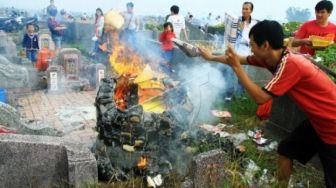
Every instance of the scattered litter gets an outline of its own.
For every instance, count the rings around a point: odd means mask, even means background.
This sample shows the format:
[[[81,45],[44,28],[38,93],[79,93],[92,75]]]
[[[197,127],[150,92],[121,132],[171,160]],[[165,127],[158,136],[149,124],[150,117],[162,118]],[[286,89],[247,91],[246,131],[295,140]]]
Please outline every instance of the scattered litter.
[[[274,141],[268,144],[269,145],[262,146],[258,146],[257,149],[261,151],[264,151],[269,152],[275,150],[278,146],[278,142],[276,141]]]
[[[221,118],[231,118],[232,116],[230,112],[226,111],[213,110],[211,111],[213,116]]]
[[[156,188],[156,186],[154,180],[149,176],[148,175],[146,179],[147,183],[147,187],[152,188]]]
[[[180,137],[182,141],[183,140],[187,140],[188,138],[189,137],[187,132],[186,131],[182,133]]]
[[[229,125],[221,123],[217,124],[218,127],[222,129],[227,128],[232,128],[234,125],[233,124]]]
[[[131,152],[135,152],[134,146],[126,145],[127,144],[123,145],[123,149],[126,151]]]
[[[244,174],[244,178],[247,183],[248,183],[249,187],[253,187],[253,180],[255,176],[255,175],[260,169],[260,167],[256,165],[254,161],[253,160],[249,160]]]
[[[224,131],[220,131],[220,132],[215,133],[220,135],[219,136],[223,138],[226,137],[230,136],[230,133]]]
[[[238,145],[237,147],[236,145],[236,149],[239,153],[243,153],[246,152],[246,147],[243,145]]]
[[[259,186],[261,186],[265,185],[270,184],[272,180],[271,179],[270,177],[267,169],[263,169],[262,175],[260,176],[259,181]]]
[[[147,186],[151,188],[156,188],[157,186],[161,186],[163,184],[163,180],[161,174],[159,174],[153,178],[149,176],[148,175],[146,179],[147,181]]]
[[[4,126],[0,125],[0,134],[15,134],[16,132],[17,131],[8,128]]]
[[[161,186],[163,184],[163,180],[161,174],[159,174],[153,178],[154,183],[155,181],[156,186]]]
[[[200,125],[199,127],[204,129],[210,132],[214,132],[217,133],[222,131],[220,128],[214,125],[206,124],[202,124],[204,125]]]
[[[256,144],[261,145],[263,145],[267,143],[268,139],[263,138],[262,132],[261,130],[257,130],[253,131],[249,130],[247,133],[248,136],[253,138],[253,140]]]
[[[237,146],[243,142],[244,141],[248,139],[247,135],[244,133],[240,133],[236,134],[231,134],[229,137],[235,146]]]
[[[259,145],[263,145],[267,143],[268,139],[263,138],[259,138],[257,139],[253,139],[254,142]]]

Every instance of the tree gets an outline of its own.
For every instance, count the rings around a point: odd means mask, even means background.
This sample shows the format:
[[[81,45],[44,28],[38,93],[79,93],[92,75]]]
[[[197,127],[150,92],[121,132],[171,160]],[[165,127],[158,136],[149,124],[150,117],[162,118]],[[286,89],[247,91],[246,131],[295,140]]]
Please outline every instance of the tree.
[[[289,22],[294,21],[303,22],[309,20],[311,16],[311,13],[308,8],[304,9],[303,9],[296,7],[289,7],[286,11],[286,18]]]

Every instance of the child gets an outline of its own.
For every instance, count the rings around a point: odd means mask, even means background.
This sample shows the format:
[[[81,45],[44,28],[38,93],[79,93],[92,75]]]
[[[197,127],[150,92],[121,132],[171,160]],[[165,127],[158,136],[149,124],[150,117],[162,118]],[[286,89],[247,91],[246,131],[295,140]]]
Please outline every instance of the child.
[[[25,33],[22,44],[22,46],[26,53],[26,56],[34,65],[37,59],[37,53],[39,49],[38,39],[38,35],[35,32],[35,28],[33,24],[27,24],[26,27],[27,33]]]
[[[167,64],[168,62],[169,72],[173,71],[171,69],[171,61],[173,57],[174,53],[173,52],[173,43],[172,39],[176,37],[175,36],[172,23],[168,22],[167,22],[162,26],[164,27],[164,31],[160,34],[159,40],[161,43],[162,55]]]

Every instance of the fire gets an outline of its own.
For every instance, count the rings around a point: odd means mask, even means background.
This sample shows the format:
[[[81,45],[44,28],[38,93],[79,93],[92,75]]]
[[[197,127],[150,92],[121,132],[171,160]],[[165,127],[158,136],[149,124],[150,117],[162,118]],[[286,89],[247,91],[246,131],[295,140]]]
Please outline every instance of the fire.
[[[129,94],[130,88],[131,90],[131,85],[130,78],[126,75],[122,75],[118,80],[116,84],[116,86],[114,96],[114,100],[119,109],[125,110],[127,106],[127,103],[126,98]]]
[[[139,102],[143,107],[145,111],[163,112],[165,108],[162,102],[157,98],[162,96],[165,88],[161,80],[166,76],[161,73],[156,72],[147,64],[145,64],[145,61],[151,61],[141,56],[125,45],[119,42],[117,36],[113,36],[113,48],[112,53],[109,58],[112,67],[115,72],[119,75],[121,80],[117,82],[114,99],[116,103],[119,108],[125,110],[127,107],[126,95],[130,94],[129,93],[131,83],[132,84],[136,84],[139,86],[138,90]]]
[[[121,44],[117,41],[113,41],[113,50],[111,55],[110,56],[110,61],[111,65],[114,69],[118,75],[128,74],[134,76],[140,74],[144,68],[144,64],[142,61],[141,57],[137,54],[130,48],[125,45]]]
[[[146,169],[148,164],[148,160],[145,156],[141,156],[137,165],[138,168],[143,170]]]

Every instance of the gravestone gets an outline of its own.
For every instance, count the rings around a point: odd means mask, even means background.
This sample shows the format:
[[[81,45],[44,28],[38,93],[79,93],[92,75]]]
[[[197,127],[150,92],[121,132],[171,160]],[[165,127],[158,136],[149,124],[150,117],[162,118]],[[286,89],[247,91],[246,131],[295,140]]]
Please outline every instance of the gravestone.
[[[105,78],[106,72],[106,66],[105,66],[102,64],[91,64],[84,67],[82,72],[81,73],[81,77],[84,77],[88,79],[92,87],[99,87],[99,85],[102,79]]]
[[[18,88],[22,88],[26,87],[30,85],[29,80],[28,72],[26,68],[23,67],[16,64],[11,63],[8,59],[1,55],[0,56],[0,88],[5,88],[9,89]]]
[[[60,52],[57,59],[57,64],[61,66],[63,68],[64,72],[65,79],[70,80],[79,80],[80,67],[82,63],[82,58],[81,53],[78,49],[72,48],[63,48]]]
[[[86,187],[90,184],[97,183],[98,178],[97,165],[96,161],[89,149],[85,147],[63,142],[60,137],[37,136],[29,135],[22,135],[8,134],[6,135],[0,135],[0,187],[15,187],[19,188],[28,187],[34,187],[38,188],[49,187],[82,187]]]
[[[49,66],[46,72],[46,73],[48,80],[48,91],[51,92],[56,92],[61,91],[62,87],[62,83],[61,85],[62,80],[61,80],[63,76],[63,71],[61,66],[56,65],[53,65]]]
[[[12,38],[7,35],[4,31],[0,30],[0,54],[5,56],[8,57],[16,56],[17,54],[16,49],[16,45],[13,41]]]
[[[46,47],[47,48],[50,50],[54,51],[55,49],[55,45],[50,35],[46,33],[42,33],[44,34],[40,34],[39,37],[39,44],[40,48]]]
[[[228,157],[224,151],[217,149],[218,150],[213,150],[208,152],[202,153],[194,157],[191,166],[191,173],[190,177],[192,181],[194,186],[193,185],[194,188],[215,187],[219,187],[224,184],[226,174],[225,173],[225,161],[229,161]],[[188,182],[190,182],[191,181],[189,179]],[[190,185],[190,183],[185,184]]]

